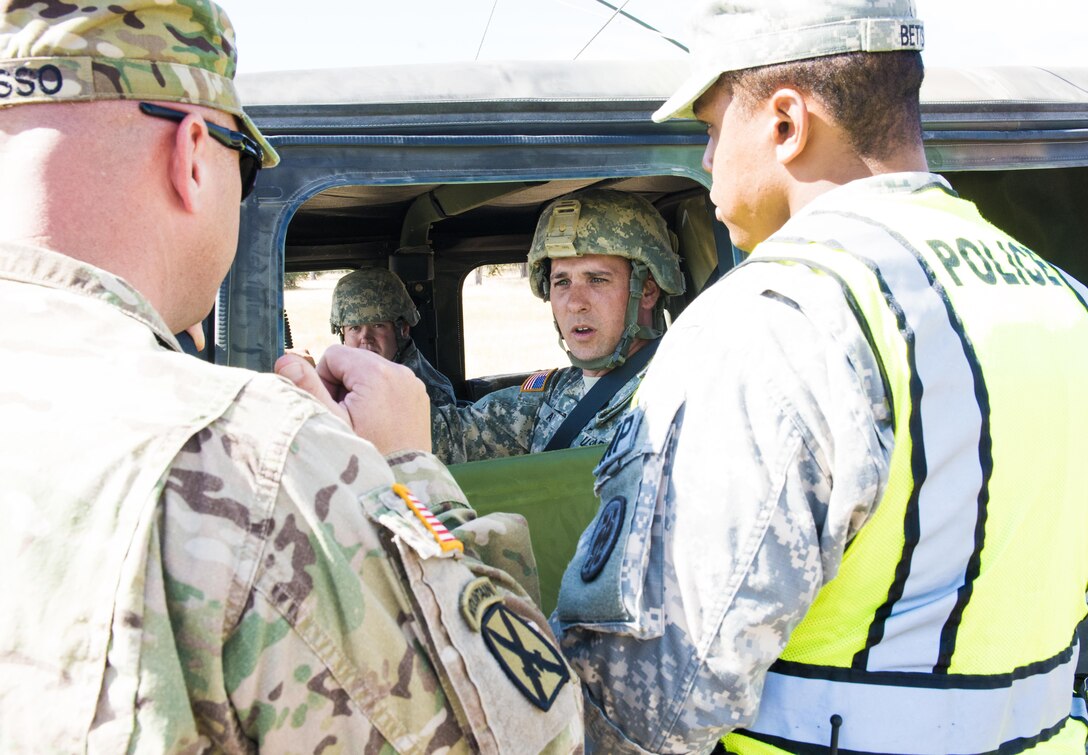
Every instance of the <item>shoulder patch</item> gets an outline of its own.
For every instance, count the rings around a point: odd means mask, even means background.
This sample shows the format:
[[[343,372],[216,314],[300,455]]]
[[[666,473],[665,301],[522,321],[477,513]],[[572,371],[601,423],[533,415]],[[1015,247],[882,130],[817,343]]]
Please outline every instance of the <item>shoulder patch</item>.
[[[523,383],[521,387],[521,392],[542,392],[544,391],[551,376],[558,371],[556,367],[552,369],[539,371],[528,376]]]
[[[436,542],[444,553],[459,551],[463,553],[464,546],[429,510],[426,506],[415,497],[407,487],[399,483],[395,483],[392,487],[393,492],[402,500],[433,537]]]
[[[557,649],[528,622],[507,608],[499,601],[489,606],[483,616],[481,631],[487,647],[506,675],[522,695],[532,704],[542,710],[549,711],[563,686],[570,678],[569,672]]]
[[[485,614],[490,606],[502,601],[489,577],[480,577],[469,583],[463,590],[461,596],[461,610],[466,621],[474,632],[481,632]]]

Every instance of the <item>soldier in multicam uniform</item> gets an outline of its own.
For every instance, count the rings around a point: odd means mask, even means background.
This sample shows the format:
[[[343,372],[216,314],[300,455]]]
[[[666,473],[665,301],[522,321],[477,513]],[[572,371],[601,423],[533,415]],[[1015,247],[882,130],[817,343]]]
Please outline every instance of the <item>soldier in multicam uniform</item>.
[[[586,692],[587,752],[708,752],[720,736],[728,753],[819,753],[1084,752],[1088,718],[1083,698],[1070,700],[1088,577],[1088,523],[1082,468],[1088,453],[1088,289],[991,224],[926,166],[919,113],[922,31],[911,0],[719,0],[708,5],[694,32],[692,76],[654,117],[694,116],[708,124],[707,168],[717,215],[748,259],[689,306],[666,335],[637,397],[595,472],[601,506],[564,575],[553,624]]]
[[[570,430],[569,448],[606,443],[644,375],[647,364],[640,364],[623,383],[596,405],[600,407],[579,427],[565,428],[563,424],[596,382],[631,359],[647,360],[665,328],[664,310],[666,295],[680,295],[685,289],[672,237],[660,213],[646,200],[634,194],[612,190],[586,190],[552,202],[541,213],[528,257],[533,294],[550,303],[557,330],[573,367],[537,372],[521,385],[495,391],[470,406],[436,407],[432,412],[432,451],[447,464],[545,451],[559,429]]]
[[[318,368],[328,382],[354,385],[340,404],[324,393],[325,407],[281,377],[213,366],[181,353],[174,335],[206,314],[237,247],[238,198],[248,192],[261,162],[270,168],[279,158],[237,104],[233,29],[220,9],[207,1],[112,0],[110,4],[0,1],[0,258],[1,376],[0,563],[5,595],[0,620],[0,752],[482,752],[581,751],[581,696],[530,596],[533,565],[523,521],[510,516],[476,518],[451,477],[430,453],[408,450],[429,444],[426,394],[408,370],[363,351],[334,346]],[[374,445],[353,434],[364,427],[367,376],[400,384],[397,422],[368,428]],[[323,383],[298,357],[283,357],[277,367],[306,386]],[[524,587],[501,569],[514,564]]]
[[[418,324],[420,316],[403,283],[394,273],[384,268],[368,268],[355,271],[341,278],[336,284],[332,299],[330,318],[332,333],[339,336],[341,343],[354,348],[364,348],[379,354],[388,360],[408,367],[424,384],[431,402],[437,406],[457,403],[454,391],[449,379],[436,370],[421,354],[409,333],[409,328]]]

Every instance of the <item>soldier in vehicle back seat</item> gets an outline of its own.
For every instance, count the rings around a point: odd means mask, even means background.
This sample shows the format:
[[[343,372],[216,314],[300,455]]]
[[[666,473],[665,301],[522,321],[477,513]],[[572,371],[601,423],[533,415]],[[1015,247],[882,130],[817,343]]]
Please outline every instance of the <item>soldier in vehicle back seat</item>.
[[[536,372],[520,385],[496,391],[467,407],[445,406],[432,408],[433,452],[448,464],[607,442],[637,387],[664,330],[665,296],[683,294],[684,284],[671,234],[659,212],[645,199],[626,192],[596,189],[578,192],[550,203],[540,216],[529,253],[530,281],[534,294],[551,303],[556,329],[574,367]]]
[[[403,283],[392,271],[384,268],[367,268],[354,271],[338,280],[333,294],[330,317],[332,332],[340,337],[341,343],[354,348],[364,348],[379,354],[386,359],[408,367],[424,384],[431,402],[435,405],[456,404],[453,387],[449,380],[430,364],[419,351],[409,333],[409,328],[417,324],[420,316]]]

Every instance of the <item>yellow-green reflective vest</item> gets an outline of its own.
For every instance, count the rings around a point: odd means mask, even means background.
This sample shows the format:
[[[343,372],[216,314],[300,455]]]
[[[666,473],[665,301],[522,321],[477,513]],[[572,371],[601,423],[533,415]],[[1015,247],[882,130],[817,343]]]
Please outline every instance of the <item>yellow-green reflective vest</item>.
[[[1088,469],[1088,326],[1085,288],[983,219],[975,208],[936,182],[912,193],[863,195],[855,202],[806,215],[757,248],[748,264],[798,264],[837,279],[880,363],[895,425],[888,485],[875,512],[847,548],[838,575],[824,586],[768,675],[755,723],[723,739],[729,752],[955,753],[1084,752],[1087,726],[1071,712],[1076,627],[1084,616],[1088,570],[1088,497],[1083,473]]]

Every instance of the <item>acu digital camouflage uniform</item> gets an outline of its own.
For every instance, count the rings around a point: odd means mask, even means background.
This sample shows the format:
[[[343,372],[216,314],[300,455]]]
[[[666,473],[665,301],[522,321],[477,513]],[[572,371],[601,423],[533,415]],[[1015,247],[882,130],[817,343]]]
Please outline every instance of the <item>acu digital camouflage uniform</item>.
[[[432,407],[432,451],[447,464],[539,452],[543,451],[554,434],[585,393],[583,374],[580,368],[569,367],[535,373],[520,386],[513,386],[495,391],[469,406]],[[646,371],[645,367],[619,389],[605,407],[590,420],[571,443],[571,448],[607,443]],[[527,388],[533,381],[544,387]]]
[[[0,363],[13,366],[0,379],[0,421],[8,431],[0,442],[0,568],[5,588],[5,610],[0,616],[0,752],[362,752],[579,751],[583,742],[578,684],[552,650],[544,620],[532,602],[535,568],[523,521],[509,515],[476,519],[455,482],[431,455],[417,451],[386,459],[310,397],[278,377],[214,366],[184,355],[162,319],[141,294],[115,275],[47,249],[0,242]],[[104,7],[41,2],[0,4],[0,49],[6,57],[28,56],[16,76],[45,83],[46,101],[130,97],[200,102],[235,113],[233,33],[225,16],[211,3],[119,2]],[[147,51],[147,63],[100,57]],[[223,76],[204,70],[223,58]]]
[[[587,392],[582,370],[613,369],[624,362],[634,339],[658,339],[665,330],[664,307],[667,296],[682,294],[685,286],[672,238],[663,218],[648,201],[634,194],[612,190],[586,190],[552,202],[541,212],[528,258],[531,288],[536,296],[549,301],[550,259],[595,254],[621,256],[632,262],[631,294],[625,316],[625,330],[612,353],[591,362],[583,362],[567,351],[573,367],[539,372],[529,376],[523,384],[495,391],[469,406],[432,408],[432,445],[434,453],[449,464],[543,451],[557,430]],[[573,438],[571,448],[608,442],[645,373],[645,366],[627,380]],[[635,322],[643,282],[651,274],[661,290],[650,327]]]
[[[740,741],[741,752],[836,752],[943,752],[1022,751],[1041,741],[1029,737],[1003,748],[939,749],[941,740],[965,733],[924,727],[886,748],[848,746],[857,730],[911,729],[911,707],[883,709],[876,717],[852,709],[816,722],[825,738],[812,740],[811,710],[826,711],[822,701],[799,695],[762,700],[771,668],[810,607],[845,569],[844,554],[873,544],[862,537],[885,505],[893,451],[902,437],[921,448],[922,419],[895,427],[884,367],[875,351],[907,343],[947,366],[936,324],[957,318],[956,309],[932,303],[946,278],[925,279],[920,229],[904,208],[926,205],[924,221],[936,225],[937,209],[966,239],[996,238],[974,209],[954,196],[942,178],[921,171],[859,178],[815,197],[754,251],[746,262],[696,298],[663,339],[636,400],[595,472],[601,507],[565,573],[553,622],[564,651],[585,684],[587,751],[646,753],[708,752],[724,732],[758,725],[766,707],[776,711],[784,736]],[[691,102],[723,72],[840,51],[916,49],[912,2],[778,2],[709,3],[691,78],[657,115],[691,114]],[[884,299],[909,275],[931,284],[931,300],[917,294],[893,339],[872,328],[829,257],[857,257],[883,288],[871,283],[874,300],[902,312],[902,300]],[[871,690],[930,685],[939,694],[961,683],[990,694],[985,673],[963,681],[928,667],[845,667],[827,659],[811,678],[857,689],[851,671],[870,672]],[[917,474],[958,478],[948,486],[963,493],[934,499],[932,508],[976,511],[983,495],[949,458],[957,452],[982,463],[979,446],[933,429]],[[893,604],[903,624],[941,628],[943,613],[930,603],[960,592],[965,582],[944,583],[939,569],[906,560],[906,571],[919,571],[931,594],[909,606]],[[931,556],[961,563],[976,545],[943,540],[942,521],[898,524],[902,540],[887,549],[894,558],[920,542]],[[926,380],[938,412],[948,370],[932,364],[917,384],[919,404]],[[816,24],[795,35],[789,24],[834,5],[849,21]],[[1084,736],[1039,744],[1039,751],[1081,752]],[[1067,361],[1070,371],[1055,381],[1055,391],[1064,392],[1085,360]],[[1083,615],[1083,594],[1074,572],[1073,602]],[[963,727],[984,738],[995,735],[965,718]],[[1088,289],[1067,278],[1083,309]],[[993,716],[1016,719],[997,696]],[[896,247],[895,267],[874,249]],[[1020,679],[1041,672],[1023,665],[1010,676]],[[980,373],[972,398],[980,402],[986,390]],[[933,657],[938,643],[926,643],[916,655]],[[922,643],[908,631],[896,638],[903,644]],[[1038,554],[1053,569],[1062,557]],[[787,27],[770,34],[763,21]],[[1019,547],[1007,538],[995,551]],[[994,448],[1009,439],[995,430]],[[1083,416],[1084,401],[1069,402]],[[1058,450],[1055,466],[1069,465]],[[1078,555],[1068,569],[1084,568]],[[1027,318],[1014,329],[1034,328]],[[826,263],[806,265],[806,255]],[[911,319],[923,307],[926,319]],[[1031,519],[1019,509],[1013,519]]]
[[[350,273],[338,281],[334,290],[330,316],[331,331],[344,341],[343,327],[390,321],[397,329],[402,322],[411,327],[419,323],[420,316],[403,283],[393,272],[383,268],[365,268]],[[432,366],[420,352],[411,337],[403,338],[396,333],[398,349],[392,361],[408,367],[424,384],[432,404],[437,406],[456,404],[456,397],[450,380]]]

